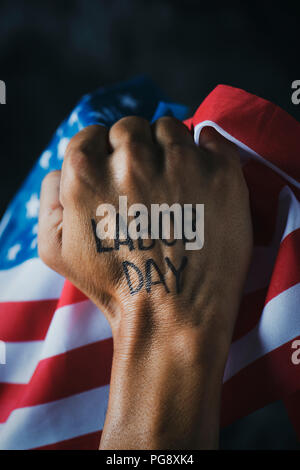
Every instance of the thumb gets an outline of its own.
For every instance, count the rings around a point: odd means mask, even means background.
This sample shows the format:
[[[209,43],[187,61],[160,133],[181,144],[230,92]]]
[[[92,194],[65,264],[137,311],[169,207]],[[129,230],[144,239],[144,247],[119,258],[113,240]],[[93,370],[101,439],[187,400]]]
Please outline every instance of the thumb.
[[[62,237],[63,208],[60,202],[59,196],[60,188],[61,171],[54,171],[47,174],[42,183],[40,199],[39,221],[38,228],[38,249],[39,255],[46,265],[62,274],[62,257],[61,253]]]

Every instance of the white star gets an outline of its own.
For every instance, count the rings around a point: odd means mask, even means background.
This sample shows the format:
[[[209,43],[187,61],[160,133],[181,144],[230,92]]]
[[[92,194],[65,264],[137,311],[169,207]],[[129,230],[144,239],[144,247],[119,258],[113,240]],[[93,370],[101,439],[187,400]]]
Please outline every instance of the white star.
[[[35,224],[32,229],[32,234],[37,234],[38,232],[38,224]]]
[[[26,216],[29,218],[33,218],[38,216],[39,208],[40,201],[39,200],[37,194],[32,194],[29,200],[26,204],[26,212],[27,210]]]
[[[74,110],[71,114],[69,118],[69,124],[72,126],[78,119],[78,114],[76,110]]]
[[[122,95],[118,98],[120,98],[120,101],[121,105],[122,105],[129,108],[134,109],[138,106],[138,101],[129,94],[124,94],[126,95]]]
[[[0,237],[6,228],[10,220],[12,215],[11,211],[7,211],[4,215],[0,223]]]
[[[68,145],[70,139],[69,139],[65,137],[61,139],[58,145],[58,158],[63,160],[65,152]]]
[[[21,249],[21,244],[16,244],[9,249],[7,253],[7,259],[10,260],[15,260],[16,257],[18,253]]]
[[[35,237],[32,241],[30,247],[32,248],[30,249],[35,249],[37,245],[37,237]]]
[[[93,112],[95,111],[89,113],[89,115],[90,118],[93,118],[101,120],[105,120],[106,118],[106,117],[103,113],[99,112]]]
[[[45,150],[47,151],[44,151],[40,159],[40,165],[42,168],[47,169],[49,168],[49,161],[52,155],[52,152],[49,150]]]

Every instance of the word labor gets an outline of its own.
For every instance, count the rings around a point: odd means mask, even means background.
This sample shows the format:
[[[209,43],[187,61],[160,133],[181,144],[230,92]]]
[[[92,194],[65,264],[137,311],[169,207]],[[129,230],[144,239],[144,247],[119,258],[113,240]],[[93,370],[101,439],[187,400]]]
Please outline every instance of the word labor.
[[[171,221],[173,226],[173,236],[174,240],[181,239],[185,240],[185,249],[190,250],[199,250],[203,247],[204,241],[204,204],[196,204],[196,208],[193,208],[192,204],[184,204],[183,208],[179,203],[175,203],[170,206],[166,203],[160,204],[151,204],[151,210],[149,215],[146,205],[140,203],[132,204],[128,209],[127,200],[127,196],[119,196],[119,207],[118,212],[112,204],[100,204],[96,211],[96,215],[102,217],[96,227],[96,235],[101,240],[113,239],[126,240],[160,239],[167,240],[171,238]],[[133,218],[128,224],[128,217]]]

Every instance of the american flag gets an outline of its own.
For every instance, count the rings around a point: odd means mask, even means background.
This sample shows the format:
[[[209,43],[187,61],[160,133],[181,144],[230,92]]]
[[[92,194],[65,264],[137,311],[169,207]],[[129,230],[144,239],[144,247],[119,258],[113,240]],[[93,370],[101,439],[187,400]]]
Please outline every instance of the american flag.
[[[152,121],[163,115],[171,115],[185,121],[192,131],[196,142],[204,126],[211,126],[238,146],[245,176],[249,187],[254,228],[255,247],[224,376],[221,422],[224,426],[276,400],[283,399],[300,436],[300,366],[291,359],[300,337],[300,160],[299,150],[300,124],[277,106],[242,90],[222,85],[217,86],[202,103],[192,118],[187,119],[187,107],[171,102],[146,78],[139,78],[126,83],[99,90],[82,98],[70,115],[60,126],[6,212],[0,225],[0,339],[5,347],[5,357],[0,355],[0,385],[0,449],[98,449],[107,406],[113,347],[110,327],[101,311],[69,282],[43,264],[37,253],[37,228],[40,185],[47,172],[61,167],[66,147],[71,137],[87,125],[98,123],[109,126],[125,115],[140,115]]]

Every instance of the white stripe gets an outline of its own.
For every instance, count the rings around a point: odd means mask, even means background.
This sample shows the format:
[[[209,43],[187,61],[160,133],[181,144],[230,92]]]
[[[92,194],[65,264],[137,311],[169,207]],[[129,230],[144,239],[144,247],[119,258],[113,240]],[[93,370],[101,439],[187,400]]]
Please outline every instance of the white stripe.
[[[286,222],[285,229],[282,236],[281,241],[293,231],[300,228],[300,203],[292,191],[290,187],[286,186],[281,190],[279,197],[279,211],[283,219],[285,219],[287,213],[287,218]]]
[[[250,156],[259,161],[270,168],[274,171],[279,174],[285,179],[295,186],[300,189],[300,183],[292,177],[276,166],[261,156],[256,152],[246,145],[231,135],[220,126],[214,122],[209,120],[204,121],[199,123],[195,126],[194,133],[194,140],[198,145],[200,134],[203,128],[207,126],[212,127],[218,131],[222,135],[229,140],[235,144],[244,152],[245,152]]]
[[[46,337],[42,354],[42,358],[46,358],[58,354],[98,341],[110,338],[112,334],[110,326],[103,313],[89,300],[86,300],[75,304],[62,307],[56,311],[50,326]]]
[[[64,353],[73,349],[105,339],[110,338],[112,335],[109,324],[103,314],[89,299],[82,302],[62,307],[55,312],[46,337],[44,341],[12,342],[6,342],[6,365],[0,365],[0,382],[7,383],[19,383],[25,384],[29,382],[40,360]]]
[[[49,268],[38,258],[33,258],[15,267],[5,270],[0,270],[0,302],[28,301],[37,300],[52,299],[59,298],[64,284],[64,278]]]
[[[36,367],[38,361],[40,357],[43,346],[43,341],[33,341],[31,342],[19,342],[13,343],[7,342],[5,343],[6,353],[6,364],[0,365],[0,383],[28,383]]]
[[[264,309],[260,320],[257,326],[247,334],[234,342],[231,346],[230,351],[225,370],[224,379],[224,383],[248,365],[291,340],[300,335],[300,317],[299,313],[300,297],[300,282],[298,284],[286,290],[268,302]],[[287,361],[291,360],[287,357]]]
[[[0,424],[0,449],[5,450],[18,450],[27,449],[44,446],[93,432],[97,432],[103,428],[107,406],[109,391],[109,386],[105,386],[45,404],[29,407],[17,409],[12,412],[6,423]]]

